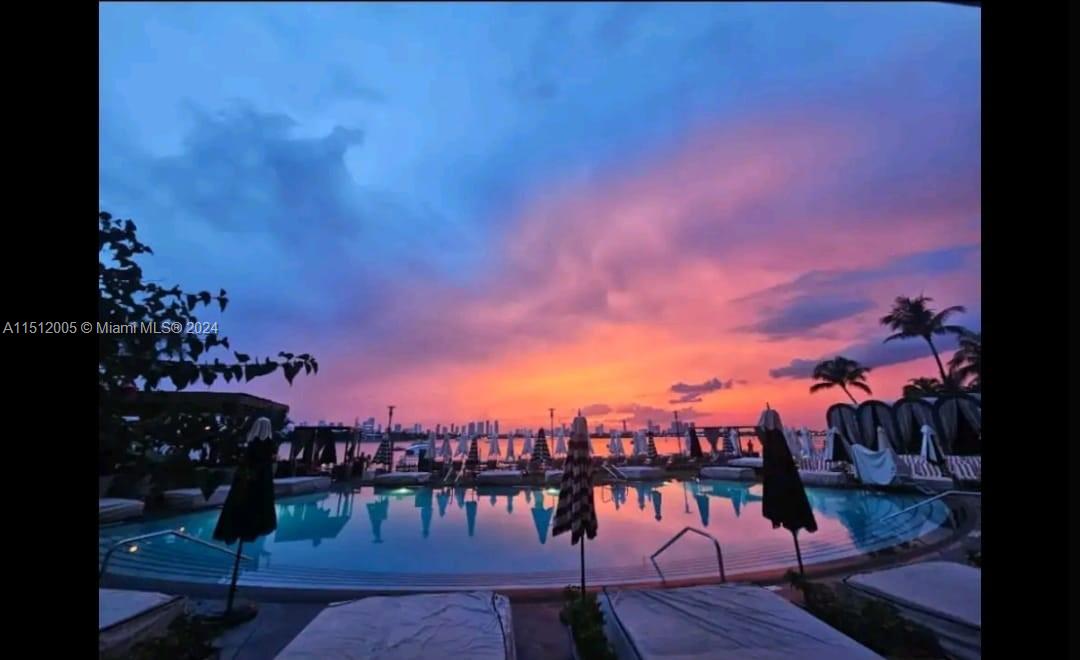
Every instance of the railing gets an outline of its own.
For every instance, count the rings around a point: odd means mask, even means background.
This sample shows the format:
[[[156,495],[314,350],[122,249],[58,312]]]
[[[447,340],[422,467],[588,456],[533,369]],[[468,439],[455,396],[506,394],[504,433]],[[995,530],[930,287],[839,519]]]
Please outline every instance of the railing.
[[[878,522],[883,522],[890,519],[918,508],[924,505],[951,495],[968,496],[977,496],[981,497],[981,492],[977,491],[947,490],[919,502],[887,516]]]
[[[166,536],[173,536],[199,544],[235,557],[236,553],[227,547],[208,542],[180,531],[169,529],[123,539],[114,543],[105,553],[99,573],[99,583],[104,576],[109,562],[115,550],[127,546],[137,547],[137,543],[148,539]],[[240,558],[250,561],[251,557],[241,554]]]
[[[659,565],[655,562],[657,557],[689,531],[709,539],[713,542],[716,552],[720,577],[722,582],[726,582],[726,578],[722,552],[720,544],[716,538],[710,534],[699,529],[689,526],[684,528],[660,548],[650,556],[650,560],[660,577],[663,584],[667,584]]]

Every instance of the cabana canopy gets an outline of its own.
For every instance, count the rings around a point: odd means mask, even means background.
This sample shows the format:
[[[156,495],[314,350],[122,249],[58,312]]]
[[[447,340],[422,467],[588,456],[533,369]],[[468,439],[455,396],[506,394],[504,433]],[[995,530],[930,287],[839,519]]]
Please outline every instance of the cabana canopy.
[[[238,417],[267,416],[275,427],[282,425],[289,410],[289,406],[267,399],[243,393],[168,391],[157,391],[147,392],[139,391],[117,397],[115,406],[119,414],[147,419],[163,415],[179,413],[198,414],[219,414]]]
[[[939,430],[940,442],[946,454],[968,455],[981,454],[981,396],[965,393],[956,393],[937,398],[933,404]]]

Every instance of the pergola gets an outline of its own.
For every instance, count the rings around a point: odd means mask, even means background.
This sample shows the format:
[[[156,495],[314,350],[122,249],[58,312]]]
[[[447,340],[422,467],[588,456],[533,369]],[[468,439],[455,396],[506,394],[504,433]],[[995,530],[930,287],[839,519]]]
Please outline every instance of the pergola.
[[[275,427],[283,425],[289,409],[289,405],[243,393],[164,391],[144,392],[140,391],[119,396],[113,403],[114,409],[121,415],[146,420],[177,413],[198,414],[218,414],[235,417],[267,416]]]

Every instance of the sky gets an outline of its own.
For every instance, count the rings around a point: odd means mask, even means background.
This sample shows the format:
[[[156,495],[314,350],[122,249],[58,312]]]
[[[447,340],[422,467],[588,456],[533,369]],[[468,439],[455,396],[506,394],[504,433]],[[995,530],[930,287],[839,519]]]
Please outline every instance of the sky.
[[[100,6],[100,208],[133,221],[155,255],[142,260],[147,279],[192,290],[225,288],[231,300],[226,312],[203,314],[240,351],[265,358],[284,351],[315,354],[321,370],[287,385],[280,372],[242,385],[242,390],[290,404],[293,421],[385,419],[386,405],[396,404],[395,421],[432,425],[498,418],[504,427],[547,425],[549,406],[567,423],[580,408],[592,423],[668,424],[673,415],[702,424],[753,424],[767,402],[790,424],[823,428],[825,408],[846,398],[839,390],[809,394],[813,363],[840,354],[868,364],[874,397],[891,402],[910,378],[937,374],[927,346],[918,340],[882,343],[888,332],[878,321],[896,296],[926,294],[936,306],[964,305],[955,322],[978,330],[981,316],[980,9],[943,3],[805,4],[219,4],[107,3]]]

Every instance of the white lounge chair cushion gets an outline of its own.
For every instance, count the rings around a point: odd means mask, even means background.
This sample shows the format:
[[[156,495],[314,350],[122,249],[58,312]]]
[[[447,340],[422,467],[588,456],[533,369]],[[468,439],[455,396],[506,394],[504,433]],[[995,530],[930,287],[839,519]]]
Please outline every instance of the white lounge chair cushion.
[[[628,479],[634,480],[663,479],[665,476],[665,472],[662,468],[654,466],[617,466],[616,470]]]
[[[474,660],[513,660],[516,656],[509,599],[503,596],[482,591],[391,597],[373,597],[328,607],[319,614],[277,656],[278,660],[374,659],[415,660],[435,658],[468,658]]]
[[[717,466],[708,466],[701,469],[700,474],[701,478],[707,479],[730,480],[754,480],[754,469],[743,467]]]
[[[625,649],[625,657],[634,657],[632,647],[642,660],[686,660],[708,658],[831,660],[837,658],[879,658],[873,652],[776,594],[761,587],[737,585],[712,585],[666,590],[628,590],[605,593],[600,599],[609,640],[615,640],[616,652]]]
[[[403,472],[395,471],[374,476],[373,480],[376,484],[385,485],[418,485],[427,483],[431,478],[431,473],[427,472]]]
[[[331,483],[330,477],[320,476],[303,476],[299,477],[278,478],[274,480],[275,496],[284,496],[314,492],[327,489]]]
[[[153,592],[107,589],[99,589],[99,653],[106,657],[121,656],[136,643],[165,631],[172,620],[184,611],[185,603],[183,597]]]
[[[142,515],[144,508],[144,503],[138,500],[115,498],[99,498],[99,523],[113,522]]]
[[[950,471],[953,475],[960,479],[971,481],[981,481],[981,456],[969,456],[949,455],[946,458]]]
[[[208,500],[200,488],[188,488],[165,491],[164,496],[165,502],[168,507],[179,510],[189,510],[220,505],[224,504],[231,486],[223,485],[217,487]]]
[[[728,461],[727,466],[754,468],[759,469],[763,467],[763,459],[759,457],[743,457]]]

